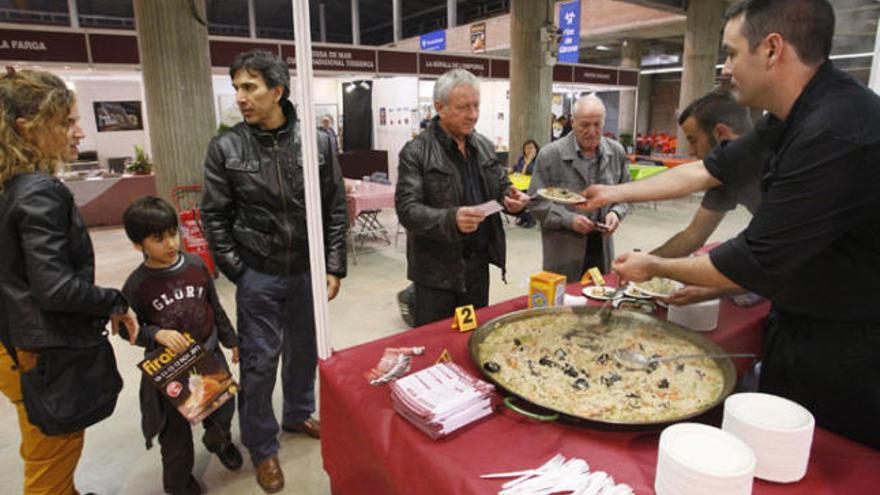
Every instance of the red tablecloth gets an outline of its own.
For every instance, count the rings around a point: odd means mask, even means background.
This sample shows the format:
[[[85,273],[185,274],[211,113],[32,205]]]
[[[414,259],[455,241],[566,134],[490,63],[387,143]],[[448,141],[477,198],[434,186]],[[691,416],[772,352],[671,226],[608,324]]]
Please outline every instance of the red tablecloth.
[[[448,349],[454,361],[462,365],[476,376],[481,376],[470,359],[467,347],[469,334],[452,333],[449,319],[338,352],[320,364],[321,386],[322,455],[334,494],[439,494],[443,495],[497,493],[504,480],[482,480],[480,474],[538,467],[556,454],[585,459],[593,469],[606,471],[618,481],[629,484],[638,494],[652,493],[660,431],[624,432],[531,421],[508,411],[501,412],[438,441],[431,440],[393,411],[387,386],[370,386],[363,375],[375,365],[386,347],[426,345],[426,355],[414,358],[413,371],[432,365],[444,349]],[[817,428],[807,475],[800,483],[784,485],[755,480],[753,493],[757,495],[781,493],[790,494],[874,493],[880,485],[880,453]],[[705,334],[729,351],[758,351],[763,337],[763,328],[768,306],[766,302],[750,308],[739,308],[724,300],[721,310],[718,330]],[[477,311],[480,323],[526,306],[526,297],[521,297]],[[717,410],[701,420],[719,422]],[[568,292],[576,295],[580,286],[573,283]]]
[[[395,187],[391,185],[345,179],[348,184],[356,185],[356,190],[347,194],[346,198],[350,222],[354,223],[354,219],[365,210],[389,208],[394,208],[395,204],[394,201]]]

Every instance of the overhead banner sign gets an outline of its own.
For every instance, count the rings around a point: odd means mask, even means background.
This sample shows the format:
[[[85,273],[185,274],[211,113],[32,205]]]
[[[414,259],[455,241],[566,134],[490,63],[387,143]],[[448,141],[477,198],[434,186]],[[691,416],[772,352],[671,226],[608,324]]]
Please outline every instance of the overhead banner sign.
[[[446,41],[445,30],[439,30],[421,35],[420,36],[420,41],[419,45],[421,51],[442,51],[446,49]]]
[[[562,63],[577,63],[579,59],[580,8],[580,1],[576,0],[568,3],[561,4],[559,10],[559,25],[562,31],[562,37],[558,49],[558,61]]]
[[[209,40],[209,46],[211,65],[214,67],[230,67],[238,54],[244,52],[254,50],[265,50],[277,55],[279,51],[277,43],[264,43],[216,40]]]
[[[452,69],[462,69],[467,70],[478,77],[488,77],[490,73],[489,69],[490,59],[484,58],[468,57],[445,55],[419,54],[419,74],[440,75]]]
[[[486,51],[486,22],[479,22],[481,23],[474,24],[470,26],[470,36],[472,52],[477,53],[482,53]]]
[[[81,33],[41,32],[26,30],[16,30],[0,29],[0,60],[44,62],[58,62],[89,63],[85,35]]]
[[[314,44],[312,52],[312,66],[314,71],[359,72],[376,72],[376,50],[347,48]],[[284,44],[281,48],[282,59],[285,59],[291,69],[296,69],[295,56],[295,46]]]
[[[376,49],[338,45],[313,44],[313,70],[324,72],[371,74],[397,74],[438,76],[453,68],[463,68],[480,77],[508,79],[511,65],[507,59],[478,56],[461,56]],[[82,63],[100,66],[107,64],[139,65],[136,36],[92,33],[46,32],[31,30],[18,30],[0,29],[0,60],[35,62]],[[560,64],[553,68],[553,82],[597,84],[609,86],[637,87],[639,74],[637,70],[593,66]],[[296,70],[295,45],[290,43],[238,41],[223,39],[210,39],[209,44],[212,67],[229,67],[239,53],[258,49],[281,55],[291,69]],[[424,49],[432,50],[445,48],[445,31],[439,31],[426,35],[439,34],[442,44],[430,43]],[[475,32],[484,32],[482,27]]]

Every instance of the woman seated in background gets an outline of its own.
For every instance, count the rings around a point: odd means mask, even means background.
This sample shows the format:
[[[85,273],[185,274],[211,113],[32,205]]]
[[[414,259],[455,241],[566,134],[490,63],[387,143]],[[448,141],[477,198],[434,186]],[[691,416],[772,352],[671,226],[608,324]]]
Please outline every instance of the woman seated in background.
[[[534,139],[529,139],[523,144],[522,153],[517,162],[509,172],[520,173],[526,175],[531,175],[535,164],[535,160],[539,149],[538,143]],[[526,210],[518,217],[516,222],[520,227],[529,228],[535,226],[536,220],[530,212]]]
[[[522,153],[517,162],[513,167],[511,171],[514,173],[520,173],[526,175],[531,175],[534,167],[536,157],[539,150],[539,144],[534,140],[529,138],[523,145]]]

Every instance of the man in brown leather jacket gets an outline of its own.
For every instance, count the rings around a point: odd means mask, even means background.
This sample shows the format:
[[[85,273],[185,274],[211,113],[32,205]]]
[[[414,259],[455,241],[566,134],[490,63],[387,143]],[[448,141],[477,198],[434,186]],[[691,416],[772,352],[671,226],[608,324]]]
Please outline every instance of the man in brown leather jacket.
[[[396,201],[397,216],[408,231],[407,246],[408,276],[416,285],[415,322],[417,326],[451,316],[457,306],[472,304],[478,308],[488,305],[489,280],[488,271],[489,262],[505,270],[505,236],[499,214],[487,215],[474,206],[496,199],[510,213],[521,213],[528,201],[528,196],[514,188],[507,177],[505,168],[496,158],[494,147],[489,139],[474,131],[479,115],[479,83],[475,76],[465,70],[455,69],[442,75],[434,85],[434,103],[437,114],[425,131],[408,143],[400,152]]]

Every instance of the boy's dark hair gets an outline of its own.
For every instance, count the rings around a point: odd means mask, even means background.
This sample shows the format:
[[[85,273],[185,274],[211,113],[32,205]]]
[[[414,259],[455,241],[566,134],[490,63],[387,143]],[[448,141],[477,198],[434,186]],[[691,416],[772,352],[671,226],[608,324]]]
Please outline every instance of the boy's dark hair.
[[[689,117],[694,117],[699,127],[712,139],[715,126],[720,123],[728,126],[737,134],[743,134],[752,128],[752,123],[749,109],[737,103],[736,99],[730,91],[722,89],[715,89],[690,103],[679,115],[678,122],[681,126]]]
[[[827,60],[830,54],[835,25],[835,16],[834,11],[828,0],[744,0],[728,8],[724,16],[726,22],[743,14],[744,21],[741,34],[748,39],[750,51],[754,51],[763,39],[771,33],[779,33],[785,40],[793,45],[803,63],[812,66],[818,65]]]
[[[264,50],[252,50],[245,52],[239,53],[235,58],[229,70],[230,78],[234,78],[236,73],[243,68],[250,72],[254,72],[259,73],[265,82],[267,87],[271,89],[278,86],[283,86],[282,100],[288,100],[290,93],[290,75],[288,66],[277,54]]]
[[[178,229],[178,216],[171,204],[160,198],[152,196],[146,196],[134,201],[125,211],[123,215],[124,228],[128,238],[136,244],[141,244],[147,238],[153,236],[162,237],[169,231]]]

